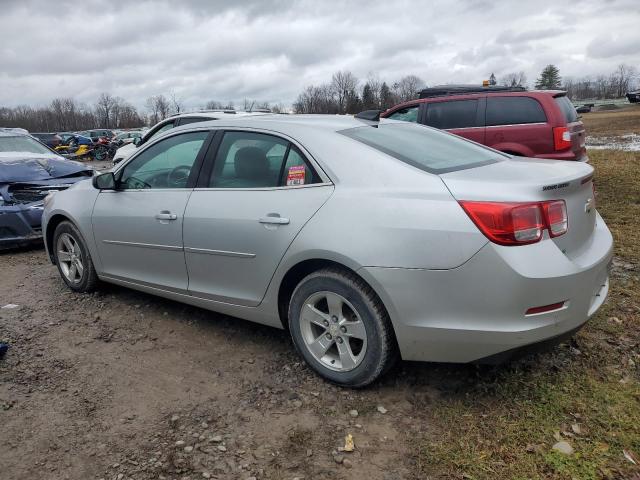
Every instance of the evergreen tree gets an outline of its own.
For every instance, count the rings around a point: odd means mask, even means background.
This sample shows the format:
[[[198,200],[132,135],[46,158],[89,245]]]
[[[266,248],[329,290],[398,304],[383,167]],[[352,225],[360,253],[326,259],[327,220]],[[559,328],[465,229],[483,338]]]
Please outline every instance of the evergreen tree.
[[[393,106],[394,102],[393,95],[389,87],[384,81],[380,89],[380,108],[385,110]]]
[[[363,88],[362,93],[362,107],[364,110],[373,109],[377,107],[374,96],[373,91],[369,83],[366,83]]]
[[[560,89],[561,85],[561,79],[558,68],[554,65],[550,64],[544,68],[536,82],[535,87],[537,89],[547,90]]]
[[[489,85],[492,86],[497,85],[497,81],[495,76],[493,72],[492,72],[489,78]]]

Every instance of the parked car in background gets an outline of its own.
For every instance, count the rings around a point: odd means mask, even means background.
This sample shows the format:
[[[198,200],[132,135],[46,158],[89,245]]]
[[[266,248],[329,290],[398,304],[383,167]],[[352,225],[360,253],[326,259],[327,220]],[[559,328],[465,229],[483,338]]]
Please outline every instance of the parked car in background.
[[[54,133],[31,133],[31,135],[44,144],[50,148],[54,148],[58,146],[63,142],[62,138],[58,134]]]
[[[21,129],[0,129],[0,250],[26,245],[42,240],[41,223],[44,198],[51,192],[61,191],[80,180],[87,179],[93,175],[93,170],[83,164],[65,159],[45,146]]]
[[[540,342],[558,342],[576,332],[603,303],[608,293],[608,264],[612,257],[612,236],[595,208],[592,186],[593,169],[589,164],[513,157],[438,130],[404,122],[326,115],[227,116],[218,120],[187,125],[156,135],[113,170],[48,199],[44,219],[47,252],[69,288],[80,293],[92,290],[99,279],[253,321],[289,330],[296,348],[307,363],[324,378],[341,385],[360,387],[374,381],[392,365],[398,354],[405,360],[450,362],[493,361]]]
[[[133,143],[134,139],[139,138],[143,136],[143,132],[138,130],[132,131],[125,131],[118,134],[113,137],[111,141],[112,142],[119,146],[126,145],[124,144]]]
[[[113,156],[112,164],[116,165],[134,153],[138,147],[143,145],[151,139],[160,134],[166,131],[176,127],[199,122],[219,119],[230,117],[252,115],[262,115],[266,112],[259,111],[251,112],[247,112],[231,110],[204,110],[202,111],[178,114],[159,122],[148,130],[138,139],[134,138],[133,141],[117,149]]]
[[[636,91],[629,92],[625,95],[630,103],[640,103],[640,89]]]
[[[578,117],[576,110],[564,91],[551,90],[529,91],[519,87],[487,87],[448,85],[424,89],[420,94],[420,98],[392,107],[381,115],[386,118],[415,122],[445,130],[509,154],[528,157],[588,161],[585,145],[586,136],[584,126]]]
[[[105,129],[95,129],[79,132],[77,134],[91,138],[95,143],[101,138],[105,138],[110,141],[114,136],[113,130]]]

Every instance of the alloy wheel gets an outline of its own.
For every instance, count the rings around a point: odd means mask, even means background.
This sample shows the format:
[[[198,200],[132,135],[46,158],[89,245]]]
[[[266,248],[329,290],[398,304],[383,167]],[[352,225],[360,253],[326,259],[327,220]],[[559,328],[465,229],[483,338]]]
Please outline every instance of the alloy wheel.
[[[315,293],[307,298],[303,304],[299,319],[303,339],[308,350],[316,360],[329,369],[340,372],[345,372],[355,369],[363,360],[366,352],[367,344],[366,328],[359,314],[352,304],[342,296],[334,292],[323,291]]]
[[[68,281],[75,284],[81,283],[84,271],[81,248],[76,239],[67,233],[62,233],[58,238],[56,247],[58,263],[63,274]]]

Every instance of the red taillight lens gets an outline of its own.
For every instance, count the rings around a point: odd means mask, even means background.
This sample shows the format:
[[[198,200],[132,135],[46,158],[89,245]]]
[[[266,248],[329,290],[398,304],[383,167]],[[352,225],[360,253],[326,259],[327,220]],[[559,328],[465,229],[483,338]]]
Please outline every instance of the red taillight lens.
[[[544,306],[534,307],[528,309],[525,313],[525,315],[533,315],[542,313],[546,313],[552,311],[560,309],[564,306],[566,302],[564,301]]]
[[[556,237],[567,232],[568,222],[565,202],[561,200],[544,202],[524,203],[485,202],[463,201],[459,203],[476,225],[488,239],[494,243],[507,246],[524,245],[538,242],[542,239],[543,231],[548,228],[551,237]]]
[[[546,219],[546,223],[551,237],[557,237],[567,232],[568,228],[568,220],[567,216],[566,205],[563,200],[546,202],[542,204]]]
[[[543,224],[541,212],[538,203],[529,204],[515,203],[483,202],[474,202],[464,201],[459,203],[477,226],[492,242],[503,245],[519,245],[538,242],[542,236]]]
[[[560,151],[568,149],[572,147],[571,136],[568,127],[554,127],[553,130],[554,144],[554,148],[556,151]]]

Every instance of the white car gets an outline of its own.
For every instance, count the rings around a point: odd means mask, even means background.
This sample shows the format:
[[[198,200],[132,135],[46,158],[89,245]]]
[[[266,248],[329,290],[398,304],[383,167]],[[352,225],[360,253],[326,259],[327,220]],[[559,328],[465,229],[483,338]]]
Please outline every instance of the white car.
[[[249,112],[230,110],[208,110],[202,111],[179,114],[170,117],[158,123],[148,130],[141,138],[135,139],[130,143],[125,144],[117,150],[113,158],[112,162],[114,166],[131,156],[136,150],[140,146],[144,144],[154,137],[168,130],[176,127],[198,122],[214,120],[225,118],[235,118],[240,116],[255,115],[262,115],[267,112]]]

